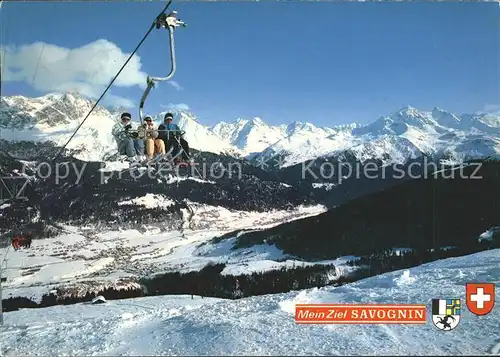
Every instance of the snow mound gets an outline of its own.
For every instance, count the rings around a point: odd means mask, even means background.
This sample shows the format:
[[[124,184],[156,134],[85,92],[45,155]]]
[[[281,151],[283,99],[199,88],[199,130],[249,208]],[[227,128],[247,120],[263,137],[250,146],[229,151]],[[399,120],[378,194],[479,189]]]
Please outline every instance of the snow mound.
[[[145,196],[119,202],[118,205],[137,205],[142,206],[146,208],[166,208],[175,205],[175,201],[169,198],[164,195],[150,194],[146,194]]]
[[[98,295],[98,296],[92,299],[92,304],[99,304],[106,303],[106,299],[101,295]]]

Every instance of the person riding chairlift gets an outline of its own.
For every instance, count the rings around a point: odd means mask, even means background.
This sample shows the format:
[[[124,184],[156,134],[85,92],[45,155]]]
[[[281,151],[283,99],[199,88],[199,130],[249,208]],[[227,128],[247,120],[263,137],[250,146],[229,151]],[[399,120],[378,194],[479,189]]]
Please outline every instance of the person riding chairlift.
[[[144,156],[144,141],[139,137],[139,133],[132,127],[131,120],[131,113],[122,113],[121,118],[121,122],[116,123],[112,130],[112,134],[117,142],[119,154],[127,156],[129,160],[134,161],[139,161],[143,160]]]
[[[144,119],[145,138],[144,139],[146,150],[148,160],[152,160],[154,156],[158,154],[165,155],[166,151],[165,146],[165,142],[159,137],[159,133],[154,124],[153,120],[151,116],[146,116]]]
[[[178,125],[172,123],[173,119],[173,114],[169,112],[164,115],[164,122],[158,128],[160,134],[160,138],[165,142],[166,150],[167,153],[170,152],[176,164],[182,162],[178,157],[179,155],[179,151],[181,151],[182,161],[190,163],[189,150],[189,145],[187,141],[182,137],[183,134]]]

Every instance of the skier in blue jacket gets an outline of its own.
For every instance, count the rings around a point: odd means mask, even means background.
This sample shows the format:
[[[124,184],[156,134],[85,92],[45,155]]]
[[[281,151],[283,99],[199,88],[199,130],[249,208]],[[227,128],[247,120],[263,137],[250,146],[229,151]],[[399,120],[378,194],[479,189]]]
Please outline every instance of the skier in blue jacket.
[[[177,158],[177,155],[179,155],[179,150],[183,151],[181,154],[183,161],[189,161],[189,145],[187,141],[182,137],[184,133],[180,129],[178,125],[172,123],[173,119],[173,114],[169,112],[164,115],[164,123],[160,124],[158,128],[160,137],[165,143],[166,151],[171,153],[172,157]]]

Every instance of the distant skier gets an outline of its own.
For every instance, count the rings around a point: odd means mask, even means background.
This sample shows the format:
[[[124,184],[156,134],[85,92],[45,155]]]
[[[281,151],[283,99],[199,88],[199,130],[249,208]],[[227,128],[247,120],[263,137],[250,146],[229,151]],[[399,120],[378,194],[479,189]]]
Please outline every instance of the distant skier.
[[[14,237],[13,235],[12,241],[12,245],[14,249],[14,250],[18,251],[16,250],[20,249],[20,241],[19,236],[15,235]]]
[[[174,162],[178,163],[181,161],[176,157],[179,155],[179,151],[182,151],[181,155],[184,162],[189,162],[189,145],[187,141],[182,137],[184,133],[180,129],[178,125],[172,123],[173,119],[173,114],[169,112],[164,115],[164,122],[158,128],[160,133],[160,137],[165,143],[167,153],[170,152],[172,157],[176,158]]]
[[[26,234],[24,243],[24,247],[29,248],[31,247],[31,245],[33,237],[31,232]]]

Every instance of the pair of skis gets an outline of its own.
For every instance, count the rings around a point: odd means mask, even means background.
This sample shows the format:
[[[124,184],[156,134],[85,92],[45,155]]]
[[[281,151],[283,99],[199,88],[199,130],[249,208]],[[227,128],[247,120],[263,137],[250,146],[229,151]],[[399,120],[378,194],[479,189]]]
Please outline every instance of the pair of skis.
[[[144,162],[139,162],[141,166],[151,166],[163,163],[169,162],[175,164],[173,165],[186,166],[190,166],[193,162],[191,159],[187,160],[182,160],[176,157],[172,158],[165,154],[159,154],[152,158],[153,159],[142,161]]]

